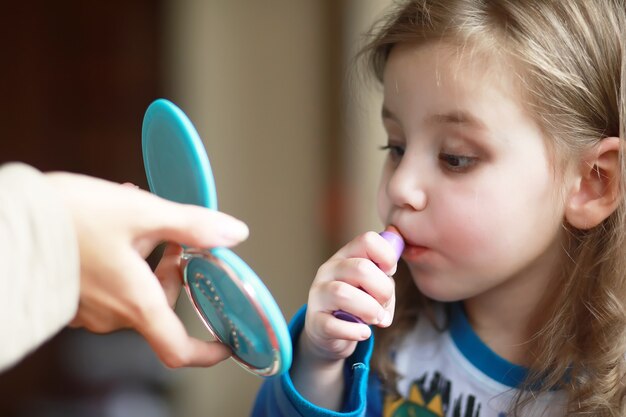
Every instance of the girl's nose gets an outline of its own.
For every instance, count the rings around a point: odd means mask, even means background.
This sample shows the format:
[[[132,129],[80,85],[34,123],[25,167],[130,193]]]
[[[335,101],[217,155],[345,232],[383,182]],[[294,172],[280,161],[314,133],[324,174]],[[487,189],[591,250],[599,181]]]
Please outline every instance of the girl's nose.
[[[425,178],[416,170],[414,165],[409,164],[407,160],[403,160],[396,168],[391,175],[387,184],[386,189],[388,195],[391,201],[395,206],[404,208],[415,211],[421,211],[425,209],[427,205],[427,195],[425,187]]]

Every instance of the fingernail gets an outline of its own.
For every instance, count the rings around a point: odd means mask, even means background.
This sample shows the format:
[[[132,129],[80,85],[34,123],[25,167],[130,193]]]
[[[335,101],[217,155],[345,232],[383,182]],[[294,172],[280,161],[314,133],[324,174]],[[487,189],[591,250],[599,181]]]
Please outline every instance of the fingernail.
[[[249,233],[248,226],[244,222],[234,219],[230,219],[221,226],[220,234],[225,238],[231,240],[239,241],[244,240],[248,237]]]
[[[379,324],[383,322],[388,315],[388,312],[385,310],[383,309],[379,311],[377,317],[377,323],[375,324]]]
[[[386,311],[385,312],[385,316],[382,322],[380,323],[386,326],[389,326],[392,322],[392,316],[390,312]]]
[[[368,339],[371,335],[371,331],[369,327],[365,327],[363,330],[361,335],[362,339],[363,340],[364,340]]]

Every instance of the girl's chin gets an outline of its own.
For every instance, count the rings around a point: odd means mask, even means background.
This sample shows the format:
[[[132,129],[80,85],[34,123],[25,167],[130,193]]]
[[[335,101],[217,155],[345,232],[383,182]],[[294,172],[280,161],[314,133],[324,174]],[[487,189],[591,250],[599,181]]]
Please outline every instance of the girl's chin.
[[[466,299],[472,295],[458,290],[458,289],[448,286],[440,279],[433,279],[414,276],[414,280],[420,292],[421,293],[428,298],[440,302],[454,302]]]

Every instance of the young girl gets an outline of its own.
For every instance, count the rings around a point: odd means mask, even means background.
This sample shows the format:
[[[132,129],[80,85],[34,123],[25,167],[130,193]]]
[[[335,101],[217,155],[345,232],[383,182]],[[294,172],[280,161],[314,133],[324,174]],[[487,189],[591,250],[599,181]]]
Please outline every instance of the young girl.
[[[348,243],[320,268],[310,290],[308,304],[292,322],[295,359],[289,375],[265,381],[252,415],[257,416],[527,416],[624,416],[626,387],[626,224],[624,147],[626,115],[626,3],[622,0],[528,0],[417,0],[400,3],[379,28],[366,50],[373,72],[383,85],[382,121],[387,132],[387,160],[382,173],[377,205],[382,222],[396,226],[407,244],[394,283],[388,276],[396,270],[392,249],[379,234],[368,232]],[[331,314],[339,309],[360,317],[366,324],[343,321]],[[377,327],[375,349],[369,325]]]

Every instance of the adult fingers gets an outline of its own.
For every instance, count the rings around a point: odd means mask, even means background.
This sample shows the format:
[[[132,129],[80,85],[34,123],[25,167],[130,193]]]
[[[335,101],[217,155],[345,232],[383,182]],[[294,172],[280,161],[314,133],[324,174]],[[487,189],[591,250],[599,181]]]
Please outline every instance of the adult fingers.
[[[218,211],[197,206],[180,204],[172,202],[154,196],[153,204],[147,211],[151,212],[153,224],[146,226],[159,235],[159,240],[167,240],[195,247],[204,248],[223,246],[232,246],[246,239],[249,233],[247,225],[234,217]]]
[[[147,341],[163,363],[170,368],[175,368],[192,366],[203,367],[211,366],[227,358],[231,355],[229,348],[218,342],[207,342],[189,336],[183,324],[172,309],[167,304],[163,303],[154,306],[147,310],[141,321],[133,323],[134,327]]]
[[[131,317],[131,324],[147,341],[165,365],[172,368],[191,366],[207,367],[226,359],[231,355],[229,348],[219,342],[208,342],[196,339],[189,336],[183,324],[167,303],[166,297],[162,292],[146,289],[144,297],[138,300],[138,305],[133,310],[139,312]],[[144,262],[137,262],[129,270],[130,275],[138,277],[143,274],[146,278],[139,280],[145,282],[155,277]]]
[[[182,285],[183,279],[180,267],[180,257],[182,249],[179,245],[171,243],[166,246],[162,256],[162,257],[157,266],[154,273],[160,282],[167,299],[169,305],[174,306],[179,296]]]
[[[69,327],[75,328],[82,327],[94,333],[106,333],[130,327],[128,321],[121,317],[115,314],[112,314],[99,308],[87,305],[81,305],[77,314],[69,324]]]

